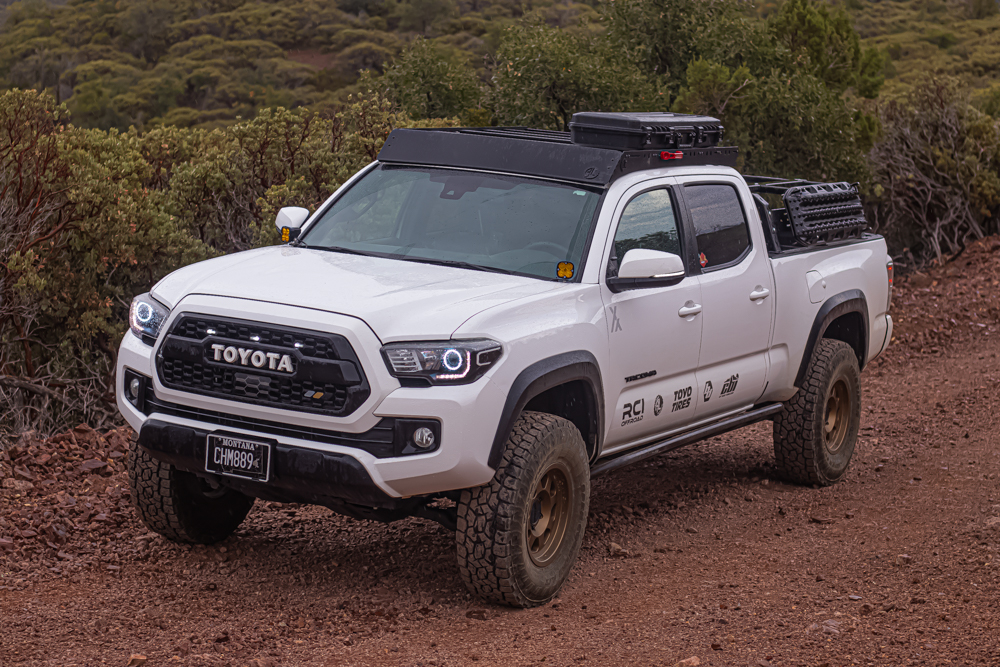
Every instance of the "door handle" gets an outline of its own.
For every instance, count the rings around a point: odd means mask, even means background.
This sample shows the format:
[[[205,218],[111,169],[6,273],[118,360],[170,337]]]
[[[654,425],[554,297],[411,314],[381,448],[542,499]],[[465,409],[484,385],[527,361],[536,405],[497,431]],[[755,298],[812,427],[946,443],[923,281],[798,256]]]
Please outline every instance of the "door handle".
[[[697,304],[692,301],[688,301],[679,309],[678,313],[679,317],[686,318],[701,313],[703,308],[701,304]]]
[[[751,301],[758,301],[764,299],[769,296],[771,290],[758,285],[755,290],[751,292],[749,297]]]

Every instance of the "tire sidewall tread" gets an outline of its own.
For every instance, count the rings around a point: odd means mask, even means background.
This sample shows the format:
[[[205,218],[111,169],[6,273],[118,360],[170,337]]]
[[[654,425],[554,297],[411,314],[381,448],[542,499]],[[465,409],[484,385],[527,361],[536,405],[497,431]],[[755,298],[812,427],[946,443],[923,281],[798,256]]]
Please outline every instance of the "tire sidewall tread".
[[[254,504],[253,498],[232,490],[216,498],[203,497],[195,490],[200,481],[194,474],[182,471],[169,464],[154,459],[147,450],[133,442],[128,455],[129,483],[133,505],[142,522],[151,530],[173,541],[198,544],[212,544],[228,538],[241,524]]]
[[[827,486],[837,482],[845,475],[855,448],[860,424],[861,402],[860,371],[856,354],[848,344],[834,339],[821,339],[815,349],[802,385],[797,393],[785,403],[783,409],[774,417],[773,438],[776,463],[786,478],[799,484]],[[830,452],[826,449],[823,429],[827,399],[836,379],[845,379],[850,394],[854,399],[850,409],[848,428],[844,442],[836,452]]]
[[[494,477],[489,484],[463,491],[459,502],[456,541],[459,569],[470,591],[488,601],[516,607],[532,607],[546,603],[556,595],[568,576],[576,560],[585,530],[589,507],[590,482],[589,463],[580,431],[570,421],[549,414],[528,411],[522,414],[513,427]],[[552,563],[541,569],[531,561],[524,543],[524,523],[530,497],[538,480],[552,462],[561,459],[571,475],[567,481],[574,486],[573,505],[562,547]]]

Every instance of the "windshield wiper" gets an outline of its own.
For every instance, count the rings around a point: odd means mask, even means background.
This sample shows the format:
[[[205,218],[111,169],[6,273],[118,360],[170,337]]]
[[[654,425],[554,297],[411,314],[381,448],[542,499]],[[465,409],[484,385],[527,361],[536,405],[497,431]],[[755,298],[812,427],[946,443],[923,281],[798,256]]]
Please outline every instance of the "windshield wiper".
[[[364,256],[386,258],[444,266],[511,275],[518,275],[516,272],[500,268],[485,266],[459,260],[437,259],[409,256],[397,253],[391,254],[386,254],[370,252],[337,246],[318,246],[301,243],[296,243],[296,247]]]
[[[450,267],[459,268],[504,274],[509,275],[519,275],[515,272],[510,270],[480,265],[458,260],[436,259],[399,255],[389,255],[388,258]]]
[[[375,257],[386,257],[382,254],[369,252],[338,246],[323,246],[309,245],[301,242],[297,247],[302,247],[308,249],[327,251],[364,256]]]

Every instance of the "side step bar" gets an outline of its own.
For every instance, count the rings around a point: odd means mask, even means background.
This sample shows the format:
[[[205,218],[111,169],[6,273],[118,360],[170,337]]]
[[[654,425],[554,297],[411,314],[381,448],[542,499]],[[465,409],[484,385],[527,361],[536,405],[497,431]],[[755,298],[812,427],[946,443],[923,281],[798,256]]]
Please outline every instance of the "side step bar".
[[[754,408],[749,411],[700,428],[653,443],[639,449],[630,451],[615,457],[599,461],[591,469],[591,477],[595,477],[619,468],[677,449],[681,447],[767,419],[782,409],[781,402]]]

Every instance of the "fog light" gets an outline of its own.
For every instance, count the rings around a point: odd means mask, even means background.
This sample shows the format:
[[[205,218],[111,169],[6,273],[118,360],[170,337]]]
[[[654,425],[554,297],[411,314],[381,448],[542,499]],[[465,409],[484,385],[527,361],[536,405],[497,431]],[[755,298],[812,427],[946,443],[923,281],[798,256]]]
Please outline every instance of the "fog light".
[[[433,447],[435,443],[435,436],[431,429],[426,427],[420,427],[414,431],[412,439],[415,446],[422,449],[428,449]]]
[[[135,399],[139,397],[140,388],[141,384],[139,378],[132,378],[129,385],[129,391],[131,398]]]

